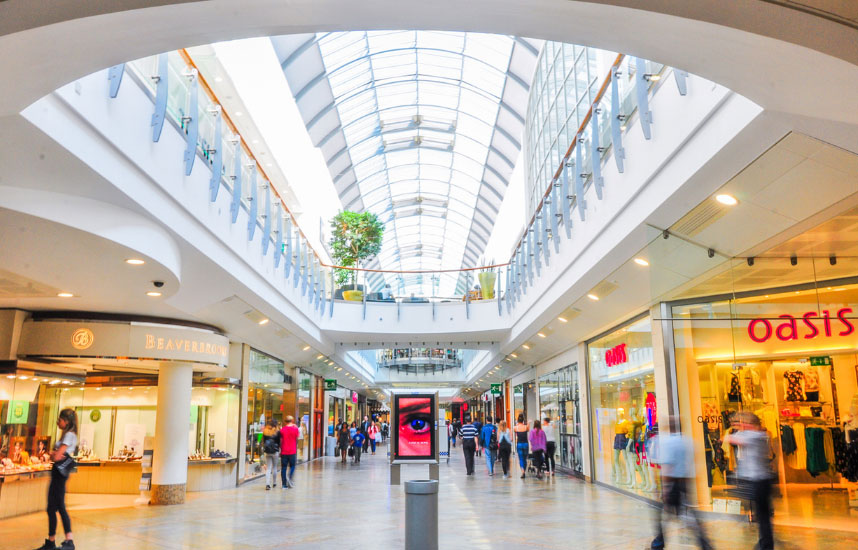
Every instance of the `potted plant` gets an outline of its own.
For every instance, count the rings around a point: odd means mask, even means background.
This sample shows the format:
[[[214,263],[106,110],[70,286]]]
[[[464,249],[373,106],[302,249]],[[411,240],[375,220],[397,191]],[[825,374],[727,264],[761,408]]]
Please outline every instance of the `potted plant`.
[[[495,288],[497,273],[492,269],[488,267],[483,267],[478,274],[478,278],[480,285],[480,291],[483,299],[493,299],[495,296]],[[494,265],[494,260],[490,260],[484,265]]]
[[[344,211],[337,214],[331,221],[332,237],[330,243],[332,257],[338,266],[359,268],[361,261],[368,259],[380,252],[384,230],[384,226],[375,214],[368,212],[359,213],[350,211]],[[359,301],[363,300],[363,290],[357,286],[357,270],[336,269],[335,274],[335,281],[344,288],[343,296],[345,300]],[[347,287],[343,285],[351,279],[351,285]]]

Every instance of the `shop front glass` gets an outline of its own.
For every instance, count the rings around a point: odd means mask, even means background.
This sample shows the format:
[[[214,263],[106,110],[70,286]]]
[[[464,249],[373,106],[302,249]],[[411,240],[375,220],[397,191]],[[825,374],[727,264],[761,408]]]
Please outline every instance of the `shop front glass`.
[[[297,420],[300,432],[300,438],[298,444],[298,461],[304,461],[309,460],[311,450],[310,441],[311,431],[310,426],[312,425],[311,418],[312,411],[311,406],[311,402],[313,375],[300,369],[298,372],[298,415]]]
[[[252,477],[262,473],[263,458],[262,443],[262,431],[267,420],[274,419],[281,427],[286,415],[292,414],[290,404],[294,407],[294,401],[289,397],[295,394],[291,390],[291,384],[287,382],[286,368],[283,361],[251,348],[249,356],[249,382],[247,386],[248,401],[247,410],[247,435],[245,453],[245,477]]]
[[[577,472],[582,472],[582,454],[580,403],[580,397],[577,363],[541,377],[539,383],[541,415],[543,419],[548,417],[554,426],[557,439],[557,450],[556,463],[563,468]]]
[[[697,472],[697,493],[701,506],[717,510],[747,508],[738,491],[736,475],[737,449],[724,443],[725,435],[735,430],[735,414],[743,410],[757,415],[771,440],[771,466],[776,483],[775,516],[802,517],[811,522],[829,522],[832,528],[848,525],[858,511],[858,329],[858,283],[842,279],[768,290],[735,292],[731,299],[672,306],[672,318],[680,405],[688,412],[682,415],[683,428],[690,431],[695,439]],[[816,273],[830,266],[827,257]]]
[[[525,415],[525,406],[524,389],[522,384],[514,386],[513,390],[514,416],[512,424],[514,426],[517,422],[520,415]]]
[[[656,498],[659,490],[660,480],[659,470],[651,460],[652,438],[657,434],[658,426],[654,372],[651,322],[648,316],[633,321],[603,337],[588,343],[593,457],[593,472],[596,480],[648,498]]]

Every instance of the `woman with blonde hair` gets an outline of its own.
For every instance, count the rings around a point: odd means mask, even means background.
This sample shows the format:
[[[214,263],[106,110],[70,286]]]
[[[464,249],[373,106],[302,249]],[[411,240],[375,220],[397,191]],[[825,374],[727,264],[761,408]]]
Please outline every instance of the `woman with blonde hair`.
[[[509,478],[510,460],[513,442],[506,420],[502,420],[499,424],[498,435],[498,454],[502,464],[503,474],[504,479]]]

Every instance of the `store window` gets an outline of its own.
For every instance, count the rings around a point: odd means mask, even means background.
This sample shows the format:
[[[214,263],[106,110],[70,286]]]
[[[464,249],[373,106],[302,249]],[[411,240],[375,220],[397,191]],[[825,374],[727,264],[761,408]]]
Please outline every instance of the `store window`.
[[[634,320],[605,336],[588,343],[588,351],[592,421],[593,472],[596,480],[650,498],[656,498],[660,482],[659,469],[651,462],[652,438],[657,434],[658,426],[654,373],[651,322],[648,316]]]
[[[296,420],[298,424],[300,435],[298,446],[298,461],[306,461],[310,459],[311,445],[310,446],[312,404],[311,402],[313,375],[300,369],[298,372],[298,416]]]
[[[549,418],[554,426],[557,439],[557,450],[556,463],[565,469],[580,473],[583,469],[581,431],[580,396],[578,374],[578,367],[576,363],[541,377],[539,381],[540,405],[542,418]]]
[[[737,450],[724,442],[725,435],[734,430],[734,414],[745,410],[759,417],[772,442],[770,459],[779,489],[775,504],[776,514],[796,515],[829,520],[849,514],[849,495],[858,496],[858,462],[854,450],[858,445],[858,285],[830,285],[821,283],[812,288],[798,286],[791,290],[744,292],[733,299],[672,306],[672,312],[678,387],[683,427],[694,436],[696,449],[697,493],[701,506],[721,510],[733,503],[748,510],[735,491]]]
[[[245,453],[245,477],[252,477],[262,473],[262,431],[268,419],[273,419],[281,426],[286,415],[295,414],[295,392],[291,391],[291,376],[287,376],[285,362],[251,348],[249,355],[249,382],[247,386],[248,397],[247,416],[247,435]]]
[[[517,423],[519,417],[523,415],[525,416],[525,405],[524,388],[522,384],[514,385],[513,392],[514,413],[513,424]]]

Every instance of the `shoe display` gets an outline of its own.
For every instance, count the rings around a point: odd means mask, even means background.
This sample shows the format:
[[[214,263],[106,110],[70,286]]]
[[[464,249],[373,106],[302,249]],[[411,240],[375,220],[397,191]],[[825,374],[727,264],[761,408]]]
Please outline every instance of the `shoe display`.
[[[44,544],[40,547],[34,550],[52,550],[56,549],[56,547],[55,542],[48,539],[45,539]]]

